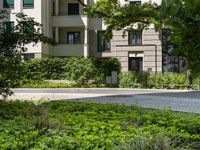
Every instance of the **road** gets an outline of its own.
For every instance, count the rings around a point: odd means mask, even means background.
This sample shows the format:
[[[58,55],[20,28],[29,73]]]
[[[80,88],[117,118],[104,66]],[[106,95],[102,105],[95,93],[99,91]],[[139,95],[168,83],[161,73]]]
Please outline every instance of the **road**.
[[[163,90],[157,90],[135,89],[126,89],[108,88],[97,89],[99,88],[90,89],[86,88],[87,89],[75,88],[77,89],[70,88],[68,89],[17,89],[13,90],[15,94],[9,99],[23,99],[30,100],[39,99],[43,98],[51,100],[77,100],[81,102],[85,102],[108,103],[113,103],[129,105],[136,105],[147,108],[153,108],[170,109],[176,111],[199,113],[200,113],[200,91],[195,91]]]

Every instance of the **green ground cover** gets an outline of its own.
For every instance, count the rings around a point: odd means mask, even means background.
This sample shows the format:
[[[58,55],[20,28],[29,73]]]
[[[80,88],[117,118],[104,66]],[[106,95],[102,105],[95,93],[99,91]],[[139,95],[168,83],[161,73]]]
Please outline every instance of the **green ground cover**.
[[[149,150],[196,149],[200,149],[200,115],[183,113],[178,113],[165,110],[157,110],[145,109],[132,106],[96,104],[89,103],[67,102],[62,101],[52,102],[39,102],[35,104],[31,102],[23,102],[17,101],[13,102],[9,101],[0,101],[0,149],[44,149],[46,150],[51,149],[55,150],[60,149],[118,149]]]

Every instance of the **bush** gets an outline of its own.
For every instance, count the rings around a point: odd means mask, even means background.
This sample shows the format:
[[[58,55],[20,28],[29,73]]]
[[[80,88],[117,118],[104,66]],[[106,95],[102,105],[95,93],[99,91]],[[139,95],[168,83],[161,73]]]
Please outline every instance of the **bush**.
[[[137,80],[135,74],[132,72],[124,72],[120,74],[119,77],[119,87],[122,88],[133,88],[138,87]]]
[[[118,60],[116,59],[100,59],[92,58],[94,59],[88,58],[75,57],[71,57],[69,58],[49,58],[35,59],[27,61],[24,61],[22,64],[24,71],[24,80],[29,82],[31,80],[35,81],[48,80],[65,80],[65,79],[74,81],[78,84],[80,85],[84,85],[89,83],[99,83],[97,84],[105,83],[106,76],[111,74],[111,71],[116,71],[120,72],[120,64]]]
[[[182,89],[187,88],[187,83],[188,85],[186,75],[182,74],[174,73],[167,73],[167,72],[163,74],[150,74],[148,77],[148,83],[147,83],[149,88],[159,88],[176,89]]]
[[[24,79],[29,80],[34,80],[51,79],[64,79],[65,66],[67,63],[67,59],[65,58],[44,58],[40,59],[35,59],[26,61],[22,63],[24,70]]]
[[[155,88],[160,89],[164,88],[169,89],[189,89],[193,88],[194,89],[198,89],[199,87],[198,83],[200,81],[198,77],[195,78],[193,82],[193,85],[188,85],[187,76],[183,74],[173,73],[167,73],[167,72],[163,74],[160,73],[156,74],[152,73],[152,74],[145,72],[138,73],[128,72],[124,72],[119,75],[119,87],[124,88],[135,88],[139,87],[150,88]]]
[[[11,149],[66,149],[82,149],[86,150],[97,149],[121,149],[127,150],[131,149],[136,150],[160,150],[183,149],[199,149],[200,135],[200,115],[159,110],[155,110],[145,109],[133,106],[129,106],[109,104],[98,104],[60,101],[48,102],[42,100],[35,103],[26,101],[22,102],[18,101],[0,101],[0,149],[10,150]]]
[[[74,58],[69,59],[68,62],[65,67],[66,72],[65,73],[66,79],[73,81],[75,81],[77,84],[84,85],[89,83],[89,81],[94,80],[96,76],[97,68],[95,66],[94,61],[93,63],[92,59],[86,58],[88,59],[84,58],[72,57]]]

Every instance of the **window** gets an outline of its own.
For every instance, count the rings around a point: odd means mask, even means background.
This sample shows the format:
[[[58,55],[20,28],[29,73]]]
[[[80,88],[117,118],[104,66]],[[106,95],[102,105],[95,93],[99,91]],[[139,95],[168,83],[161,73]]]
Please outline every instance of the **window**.
[[[34,8],[34,0],[23,0],[23,7],[26,8]]]
[[[98,31],[97,35],[98,34],[97,40],[99,41],[97,41],[98,45],[98,51],[110,51],[111,47],[110,41],[106,41],[103,36],[103,34],[106,32],[104,31]]]
[[[3,0],[3,8],[14,8],[14,0]]]
[[[35,58],[35,54],[33,53],[24,53],[24,60],[28,60],[33,59]]]
[[[68,15],[79,15],[79,3],[71,3],[69,4],[68,5]]]
[[[80,32],[68,32],[67,35],[67,44],[81,44],[81,39]]]
[[[130,6],[141,6],[141,1],[130,1]]]
[[[134,31],[129,31],[129,45],[142,45],[142,30],[132,30]]]
[[[5,22],[4,21],[3,26],[4,31],[9,32],[11,32],[14,27],[14,22]]]

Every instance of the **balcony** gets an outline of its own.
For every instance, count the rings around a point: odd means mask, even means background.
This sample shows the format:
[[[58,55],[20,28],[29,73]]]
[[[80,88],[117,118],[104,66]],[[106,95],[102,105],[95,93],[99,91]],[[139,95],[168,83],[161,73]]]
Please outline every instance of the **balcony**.
[[[65,15],[61,16],[52,16],[52,26],[55,27],[80,27],[80,26],[82,27],[87,26],[88,22],[88,20],[86,16],[76,15]]]
[[[60,44],[54,47],[52,47],[51,51],[51,55],[54,56],[77,56],[81,57],[84,56],[84,49],[87,48],[88,45],[86,44]]]

